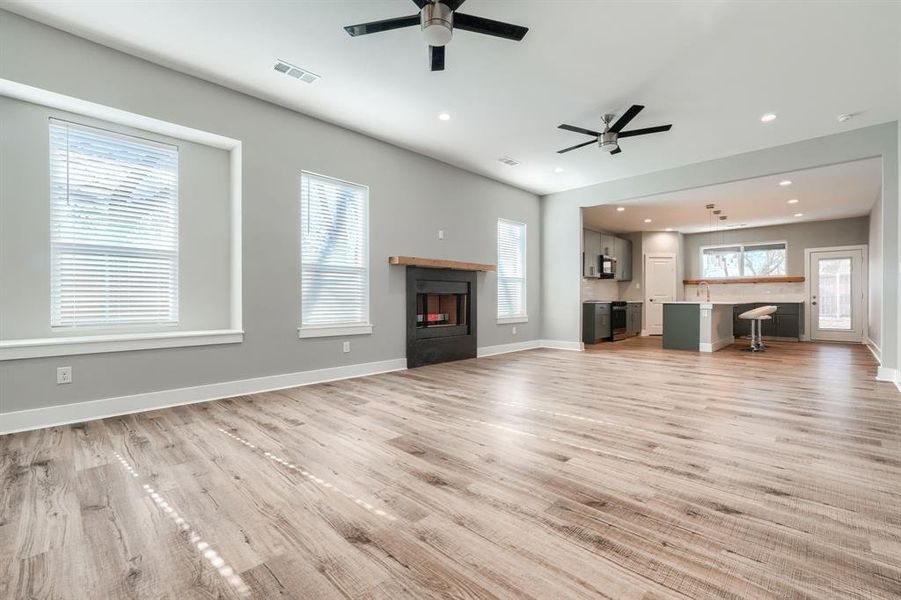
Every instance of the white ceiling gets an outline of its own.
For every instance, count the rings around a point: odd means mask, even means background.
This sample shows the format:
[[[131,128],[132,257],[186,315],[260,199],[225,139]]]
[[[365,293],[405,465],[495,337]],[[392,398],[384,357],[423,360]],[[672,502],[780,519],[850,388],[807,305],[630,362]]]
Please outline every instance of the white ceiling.
[[[660,231],[668,228],[683,233],[695,233],[735,226],[752,227],[863,216],[869,213],[882,187],[881,159],[874,158],[823,167],[646,197],[615,205],[600,206],[583,209],[583,223],[586,227],[618,233],[641,231]],[[724,221],[712,221],[706,204],[713,204],[728,218]],[[780,181],[791,181],[791,185],[781,186]],[[798,203],[788,204],[789,199],[797,199]],[[648,218],[652,219],[651,224],[643,221]]]
[[[528,35],[519,43],[458,30],[447,49],[447,71],[431,73],[427,65],[427,48],[417,27],[351,39],[341,26],[416,13],[411,0],[298,1],[266,0],[29,2],[12,0],[4,8],[136,55],[321,118],[537,193],[549,193],[899,119],[901,2],[832,2],[811,0],[772,2],[688,1],[468,0],[460,11],[530,27]],[[555,151],[588,139],[556,128],[562,121],[595,130],[604,111],[619,111],[633,103],[647,105],[632,127],[674,123],[672,132],[622,141],[623,153],[612,157],[591,146],[560,156]],[[272,70],[277,57],[322,75],[314,85],[303,84]],[[758,118],[766,112],[777,112],[779,119],[764,126]],[[838,113],[862,113],[846,123],[837,123]],[[512,168],[496,161],[506,155],[522,163]],[[441,110],[453,116],[447,123],[436,119]]]

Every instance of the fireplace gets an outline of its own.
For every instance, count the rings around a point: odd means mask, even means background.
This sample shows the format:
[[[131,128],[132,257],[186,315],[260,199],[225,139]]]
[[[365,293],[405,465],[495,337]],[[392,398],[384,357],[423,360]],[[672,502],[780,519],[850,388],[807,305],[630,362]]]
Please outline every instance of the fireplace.
[[[476,272],[415,267],[407,267],[407,368],[476,357]]]

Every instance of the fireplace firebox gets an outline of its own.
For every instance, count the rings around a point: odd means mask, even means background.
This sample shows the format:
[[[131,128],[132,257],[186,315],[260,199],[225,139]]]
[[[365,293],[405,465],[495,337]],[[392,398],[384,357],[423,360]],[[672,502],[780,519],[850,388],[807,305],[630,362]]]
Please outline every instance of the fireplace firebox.
[[[476,357],[476,273],[471,271],[407,267],[407,368]]]

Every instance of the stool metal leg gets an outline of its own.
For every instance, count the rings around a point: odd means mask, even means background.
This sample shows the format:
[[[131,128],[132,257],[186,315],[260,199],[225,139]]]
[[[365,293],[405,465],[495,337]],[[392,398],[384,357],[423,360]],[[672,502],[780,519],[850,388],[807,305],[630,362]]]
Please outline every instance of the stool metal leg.
[[[755,324],[757,320],[755,319],[750,319],[751,330],[751,334],[750,336],[751,342],[749,347],[742,349],[744,351],[750,352],[754,352],[758,351],[756,339]]]
[[[758,329],[757,327],[758,335],[758,340],[757,347],[758,351],[765,351],[766,346],[763,342],[762,337],[762,330],[763,320],[758,320]]]

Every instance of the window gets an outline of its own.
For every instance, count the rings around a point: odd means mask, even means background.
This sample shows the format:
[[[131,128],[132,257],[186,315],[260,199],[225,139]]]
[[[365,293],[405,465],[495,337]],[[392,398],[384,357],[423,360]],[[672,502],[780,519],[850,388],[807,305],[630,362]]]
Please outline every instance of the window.
[[[714,247],[705,247],[701,249],[702,278],[758,277],[781,276],[786,274],[786,250],[787,246],[785,242],[773,242],[769,243],[750,244]]]
[[[176,325],[178,320],[178,150],[175,146],[52,119],[50,123],[51,255],[51,327],[98,327],[149,324]]]
[[[526,303],[526,224],[502,219],[498,219],[497,226],[498,264],[497,279],[498,283],[497,306],[498,323],[527,322]]]
[[[334,179],[304,172],[301,177],[301,325],[299,332],[301,337],[370,333],[369,314],[368,205],[368,188]]]

